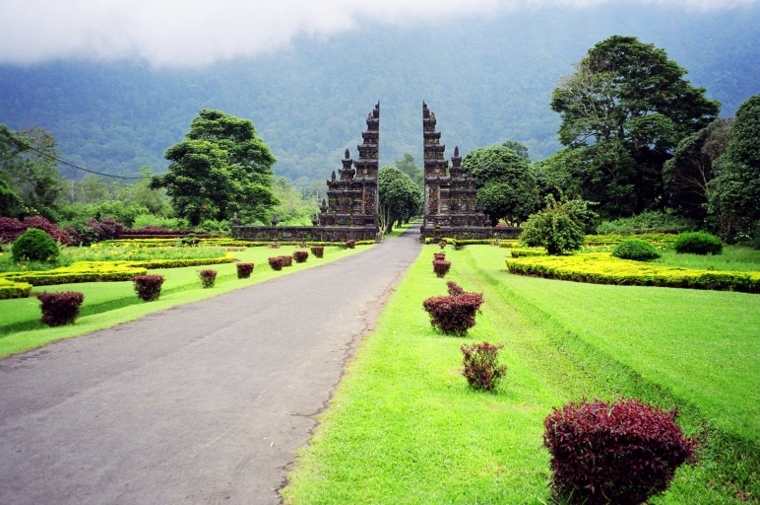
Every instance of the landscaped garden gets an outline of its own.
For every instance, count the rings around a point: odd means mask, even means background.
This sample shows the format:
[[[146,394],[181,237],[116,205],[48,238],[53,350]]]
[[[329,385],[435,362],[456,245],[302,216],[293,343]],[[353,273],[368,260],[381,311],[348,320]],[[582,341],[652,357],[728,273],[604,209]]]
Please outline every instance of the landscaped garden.
[[[437,277],[430,263],[439,247],[427,246],[390,299],[374,332],[366,338],[315,434],[283,492],[288,504],[366,503],[552,503],[550,456],[543,444],[544,421],[557,407],[585,399],[609,401],[631,398],[680,412],[677,421],[687,436],[695,437],[697,459],[679,467],[668,491],[648,503],[694,503],[705,504],[756,503],[760,493],[760,375],[760,297],[756,294],[724,291],[592,284],[509,274],[505,262],[510,254],[503,248],[480,245],[444,249],[450,269],[443,279]],[[463,339],[434,330],[421,304],[430,297],[445,295],[452,279],[466,291],[483,294],[482,312]],[[463,375],[462,346],[484,341],[504,346],[498,354],[507,371],[493,392],[474,390]],[[711,272],[728,263],[735,270],[757,275],[760,252],[726,246],[723,254],[696,259],[663,251],[661,265],[691,265]],[[576,261],[597,253],[552,258]]]

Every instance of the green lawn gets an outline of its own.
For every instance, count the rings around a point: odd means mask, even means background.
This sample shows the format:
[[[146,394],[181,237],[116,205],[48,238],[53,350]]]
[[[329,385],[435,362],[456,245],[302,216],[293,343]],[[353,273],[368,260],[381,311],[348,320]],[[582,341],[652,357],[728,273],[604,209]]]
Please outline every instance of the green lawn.
[[[722,254],[716,255],[677,254],[673,249],[661,251],[662,257],[652,262],[656,264],[696,269],[715,270],[752,271],[760,271],[760,250],[756,250],[748,247],[736,246],[724,246]]]
[[[684,407],[683,424],[689,433],[701,430],[704,420],[711,429],[700,464],[679,470],[671,490],[651,503],[739,504],[757,495],[757,455],[743,453],[757,447],[758,335],[760,296],[733,293],[588,285],[519,277],[504,272],[505,249],[471,245],[460,251],[445,250],[453,268],[448,276],[468,290],[484,292],[483,312],[466,339],[436,335],[420,305],[426,297],[445,293],[445,280],[434,278],[430,261],[437,247],[427,246],[387,304],[376,327],[359,349],[308,447],[304,449],[283,495],[290,504],[385,503],[389,504],[470,503],[549,503],[548,454],[541,446],[542,422],[554,406],[584,397],[610,399],[622,396],[636,396],[668,406]],[[501,357],[509,369],[506,379],[495,394],[472,392],[461,375],[460,344],[485,340],[506,344]],[[722,443],[735,437],[742,450],[738,454]]]
[[[271,256],[289,255],[298,248],[284,246],[279,249],[251,248],[233,253],[237,259],[256,264],[250,279],[237,279],[236,266],[231,264],[148,270],[150,274],[157,274],[165,277],[161,298],[157,301],[146,303],[138,299],[134,292],[132,282],[84,283],[35,287],[30,298],[0,300],[0,357],[19,352],[63,338],[77,336],[135,319],[147,314],[227,292],[271,279],[275,277],[317,266],[365,250],[367,246],[358,246],[354,250],[337,247],[325,247],[323,260],[310,255],[307,262],[300,264],[293,262],[293,266],[276,273],[269,266],[266,259]],[[84,293],[85,297],[80,316],[75,324],[57,328],[49,328],[39,322],[40,315],[39,302],[34,295],[43,292],[78,291]],[[201,289],[197,272],[205,268],[210,268],[218,271],[215,288]]]

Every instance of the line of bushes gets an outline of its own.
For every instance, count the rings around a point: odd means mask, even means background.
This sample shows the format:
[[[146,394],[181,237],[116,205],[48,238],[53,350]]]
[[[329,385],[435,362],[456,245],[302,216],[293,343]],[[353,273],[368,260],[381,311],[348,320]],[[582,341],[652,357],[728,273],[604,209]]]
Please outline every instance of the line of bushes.
[[[558,256],[511,258],[505,260],[509,273],[554,279],[601,284],[649,286],[732,291],[752,293],[760,293],[760,273],[750,272],[701,270],[672,267],[658,266],[636,261],[618,259],[607,253],[590,253],[574,256]]]
[[[61,284],[89,282],[101,282],[130,281],[134,276],[147,274],[147,267],[132,266],[126,262],[121,264],[116,264],[112,262],[79,262],[67,267],[62,267],[46,271],[9,272],[0,274],[0,280],[28,283],[34,286],[54,285]]]
[[[617,234],[595,235],[585,235],[585,245],[590,246],[595,246],[616,245],[621,243],[626,240],[633,238],[644,240],[655,246],[659,246],[672,247],[678,235],[665,233],[645,233],[636,235]]]
[[[8,279],[0,278],[0,299],[24,298],[30,295],[33,285],[25,282],[18,282]]]

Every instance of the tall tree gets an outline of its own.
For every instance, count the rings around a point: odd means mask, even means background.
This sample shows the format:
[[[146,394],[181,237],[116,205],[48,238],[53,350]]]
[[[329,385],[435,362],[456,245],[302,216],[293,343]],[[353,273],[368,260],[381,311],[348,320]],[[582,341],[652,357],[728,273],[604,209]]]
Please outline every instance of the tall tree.
[[[278,202],[272,190],[274,177],[272,167],[276,160],[263,140],[257,136],[252,122],[216,110],[204,109],[193,121],[184,141],[169,148],[164,157],[171,162],[166,175],[153,177],[151,188],[165,188],[176,214],[187,219],[194,227],[204,219],[228,220],[238,211],[245,220],[266,221],[268,213]]]
[[[721,237],[728,242],[734,240],[737,234],[752,235],[760,241],[760,175],[760,95],[754,95],[742,104],[737,111],[732,133],[725,154],[716,160],[714,167],[715,176],[708,186],[710,190],[710,210],[718,217]]]
[[[462,161],[462,166],[471,171],[477,183],[477,202],[481,204],[491,220],[491,224],[495,226],[500,219],[505,219],[508,224],[517,226],[538,208],[540,203],[537,181],[527,161],[512,149],[502,145],[477,149],[467,154]]]
[[[383,166],[379,172],[379,225],[384,234],[392,231],[394,223],[406,221],[420,212],[423,201],[423,194],[418,185],[414,183],[409,176],[393,166]]]
[[[529,150],[527,146],[520,142],[512,140],[507,140],[502,144],[503,146],[511,149],[522,158],[528,162],[530,162]]]
[[[396,160],[396,168],[407,175],[411,180],[421,188],[424,186],[424,173],[422,168],[417,165],[412,155],[406,152],[401,160]]]
[[[561,79],[552,96],[550,107],[561,115],[559,138],[563,145],[576,149],[586,149],[590,154],[584,168],[585,178],[603,187],[599,200],[601,213],[609,217],[622,217],[665,205],[662,176],[662,168],[681,139],[704,128],[715,119],[719,110],[718,102],[706,98],[704,88],[695,87],[683,78],[687,71],[670,59],[664,50],[642,43],[636,37],[614,36],[595,45],[582,60],[575,65],[575,72]]]

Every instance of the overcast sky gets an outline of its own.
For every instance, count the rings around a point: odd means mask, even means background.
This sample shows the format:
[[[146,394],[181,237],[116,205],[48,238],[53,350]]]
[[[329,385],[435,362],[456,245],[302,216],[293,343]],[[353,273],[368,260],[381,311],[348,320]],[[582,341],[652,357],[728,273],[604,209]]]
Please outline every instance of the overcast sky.
[[[158,67],[189,67],[206,65],[222,59],[254,56],[284,48],[297,35],[325,36],[356,28],[363,18],[386,23],[428,22],[450,17],[499,15],[513,10],[560,5],[588,9],[614,0],[251,0],[0,0],[0,63],[31,63],[63,58],[83,58],[97,60],[139,59]],[[758,4],[759,0],[632,0],[644,4],[670,5],[680,8],[702,11],[739,8]]]

